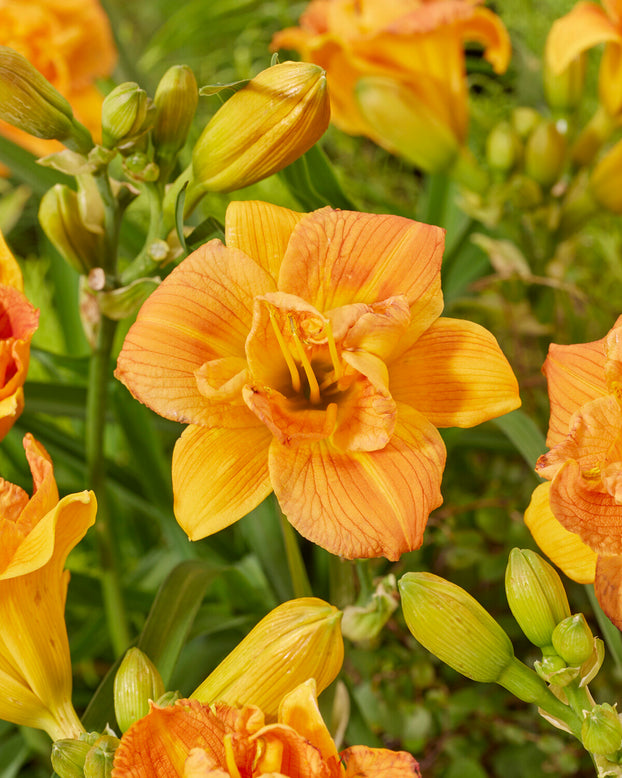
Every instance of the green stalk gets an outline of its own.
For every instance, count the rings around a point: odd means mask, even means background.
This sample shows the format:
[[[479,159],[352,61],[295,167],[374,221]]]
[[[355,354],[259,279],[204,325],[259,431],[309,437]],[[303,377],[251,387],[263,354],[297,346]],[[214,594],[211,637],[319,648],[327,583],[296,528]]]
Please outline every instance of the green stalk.
[[[279,509],[281,525],[285,546],[287,562],[292,584],[293,591],[296,598],[314,596],[308,576],[293,527]]]

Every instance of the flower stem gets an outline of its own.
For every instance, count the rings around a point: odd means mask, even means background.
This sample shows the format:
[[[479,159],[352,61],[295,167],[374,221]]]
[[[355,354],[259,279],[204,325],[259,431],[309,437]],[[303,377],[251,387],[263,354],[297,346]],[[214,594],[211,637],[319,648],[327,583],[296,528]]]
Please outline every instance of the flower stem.
[[[304,563],[296,537],[293,528],[279,509],[281,525],[285,547],[288,567],[290,574],[294,595],[296,598],[313,596],[312,590]]]

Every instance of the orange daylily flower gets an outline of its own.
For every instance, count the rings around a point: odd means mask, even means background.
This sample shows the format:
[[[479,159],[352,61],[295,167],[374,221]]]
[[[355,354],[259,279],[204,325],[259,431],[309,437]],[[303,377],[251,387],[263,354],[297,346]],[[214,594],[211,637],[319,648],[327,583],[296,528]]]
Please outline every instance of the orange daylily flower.
[[[549,481],[537,487],[524,519],[542,550],[572,578],[585,583],[594,581],[596,594],[603,609],[614,623],[622,627],[622,515],[622,410],[620,406],[622,381],[622,316],[607,335],[596,342],[567,346],[551,345],[543,370],[548,380],[551,414],[547,443],[551,450],[538,459],[536,471]]]
[[[23,410],[24,404],[23,385],[28,371],[31,339],[38,325],[39,313],[24,296],[21,272],[3,237],[0,232],[0,440],[7,434]]]
[[[606,43],[600,66],[599,79],[600,101],[612,117],[618,117],[622,111],[622,94],[619,87],[622,77],[622,0],[602,0],[602,5],[583,0],[575,5],[569,13],[554,22],[547,39],[545,55],[546,66],[555,74],[559,74],[569,67],[572,61],[590,48],[602,43]]]
[[[263,202],[233,202],[226,213],[226,246],[214,239],[186,258],[145,302],[121,349],[116,374],[137,398],[165,417],[190,424],[177,443],[172,461],[176,519],[194,541],[237,521],[274,490],[286,516],[301,534],[335,554],[350,558],[382,556],[392,560],[420,545],[429,513],[441,503],[440,485],[446,451],[436,427],[471,426],[514,409],[520,404],[516,380],[494,337],[478,324],[439,317],[443,305],[440,281],[443,230],[400,217],[323,209],[305,215]]]
[[[358,746],[350,747],[339,753],[322,718],[317,705],[314,680],[310,679],[283,698],[279,708],[278,723],[266,724],[262,711],[254,706],[246,706],[240,709],[221,703],[209,705],[190,700],[179,700],[172,707],[163,708],[153,705],[149,714],[132,725],[123,736],[115,755],[112,778],[153,778],[164,775],[181,778],[254,778],[258,776],[272,776],[282,778],[305,778],[310,775],[319,778],[406,778],[420,775],[417,763],[409,753]]]
[[[20,487],[0,479],[0,625],[0,718],[21,725],[44,729],[53,739],[78,737],[83,729],[71,703],[72,675],[64,612],[69,573],[63,569],[68,554],[95,521],[96,503],[94,493],[85,491],[59,499],[50,458],[44,448],[29,434],[23,439],[26,455],[32,472],[34,489],[31,499]]]
[[[17,0],[0,0],[0,44],[10,47],[22,54],[70,103],[77,119],[82,123],[98,138],[101,133],[101,112],[102,96],[95,85],[95,80],[110,75],[116,63],[117,53],[108,19],[97,0],[31,0],[27,3]],[[0,134],[23,146],[36,155],[43,156],[63,148],[58,142],[36,138],[4,122],[0,122]]]
[[[364,135],[393,153],[401,154],[422,168],[433,171],[447,167],[466,139],[468,120],[468,95],[464,48],[465,41],[477,42],[484,47],[484,55],[498,73],[505,71],[512,53],[509,37],[499,18],[475,0],[312,0],[300,20],[299,27],[285,29],[274,36],[271,48],[296,49],[304,60],[316,63],[326,70],[331,101],[331,118],[339,128],[352,135]]]

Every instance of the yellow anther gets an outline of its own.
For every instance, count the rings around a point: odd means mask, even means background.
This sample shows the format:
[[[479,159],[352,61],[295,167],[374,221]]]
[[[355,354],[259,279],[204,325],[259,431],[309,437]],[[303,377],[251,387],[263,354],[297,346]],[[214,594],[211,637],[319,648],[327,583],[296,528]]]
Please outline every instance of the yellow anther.
[[[241,778],[241,775],[236,764],[233,750],[232,733],[226,733],[223,738],[223,742],[225,753],[225,760],[228,773],[231,778]]]
[[[320,404],[320,388],[310,362],[307,356],[302,343],[297,332],[293,316],[289,315],[289,320],[292,337],[297,350],[297,354],[308,381],[309,387],[309,399],[312,404]]]
[[[290,374],[293,389],[297,393],[301,391],[301,382],[297,367],[291,352],[288,347],[278,326],[273,308],[270,305],[269,310],[270,321],[279,346],[284,358]]]

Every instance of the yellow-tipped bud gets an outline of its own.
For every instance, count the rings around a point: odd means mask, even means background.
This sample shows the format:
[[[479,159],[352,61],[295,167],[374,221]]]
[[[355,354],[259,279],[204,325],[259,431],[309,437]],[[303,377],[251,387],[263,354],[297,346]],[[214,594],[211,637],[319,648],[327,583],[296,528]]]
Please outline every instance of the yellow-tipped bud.
[[[137,648],[130,648],[126,653],[117,671],[114,682],[114,703],[116,719],[122,732],[126,731],[134,722],[146,715],[149,711],[149,701],[155,701],[164,694],[164,687],[162,679],[157,669],[145,654]]]
[[[567,596],[560,578],[552,566],[533,551],[514,548],[510,553],[505,578],[506,594],[510,608],[516,620],[524,633],[533,644],[542,648],[552,645],[552,634],[557,625],[571,614]]]
[[[177,65],[170,68],[161,79],[156,90],[154,101],[156,112],[152,135],[157,158],[167,160],[175,156],[184,145],[194,117],[198,101],[198,88],[195,76],[189,67],[182,65]]]
[[[51,757],[51,762],[55,773],[61,778],[83,778],[84,774],[84,766],[87,755],[91,748],[90,744],[84,740],[74,739],[62,739],[54,742],[52,746]]]
[[[599,755],[614,755],[622,746],[622,724],[615,708],[606,703],[594,706],[591,711],[586,712],[581,731],[581,739],[586,750],[591,753]]]
[[[403,613],[408,627],[415,638],[429,651],[461,674],[480,682],[496,682],[514,658],[512,643],[502,628],[482,606],[468,593],[456,585],[431,573],[406,573],[399,582]]]
[[[89,132],[74,119],[72,108],[68,102],[21,54],[6,46],[0,46],[0,118],[12,125],[36,137],[46,139],[56,139],[77,150],[87,151],[94,146]]]
[[[549,187],[558,181],[562,173],[566,158],[566,138],[554,122],[542,121],[532,132],[527,141],[525,151],[525,173],[544,187]]]
[[[590,628],[587,623],[583,614],[579,613],[568,617],[561,621],[555,628],[552,635],[552,643],[558,655],[563,658],[569,666],[580,666],[590,658],[594,650],[594,638]]]
[[[544,89],[548,105],[554,110],[569,111],[577,107],[581,101],[584,89],[587,59],[585,51],[572,60],[566,69],[556,74],[548,65],[545,57],[543,76],[544,76]]]
[[[133,82],[125,82],[113,89],[105,98],[102,105],[102,131],[103,145],[108,148],[112,148],[120,143],[129,141],[139,135],[144,130],[148,115],[149,101],[146,92]]]
[[[285,603],[272,610],[220,664],[196,690],[191,697],[205,703],[221,701],[236,706],[250,704],[259,706],[268,717],[276,717],[281,699],[300,684],[313,677],[316,681],[318,694],[332,682],[340,670],[343,660],[343,644],[340,627],[341,611],[318,598],[299,598]]]
[[[520,156],[521,152],[521,146],[520,139],[516,131],[509,122],[503,121],[494,126],[486,140],[486,158],[489,166],[494,170],[505,173],[509,171],[514,167]]]
[[[298,62],[284,62],[265,69],[231,97],[217,112],[205,128],[193,150],[192,164],[194,181],[189,185],[200,190],[227,192],[247,186],[284,168],[312,147],[327,129],[330,116],[329,101],[324,70],[316,65]]]

